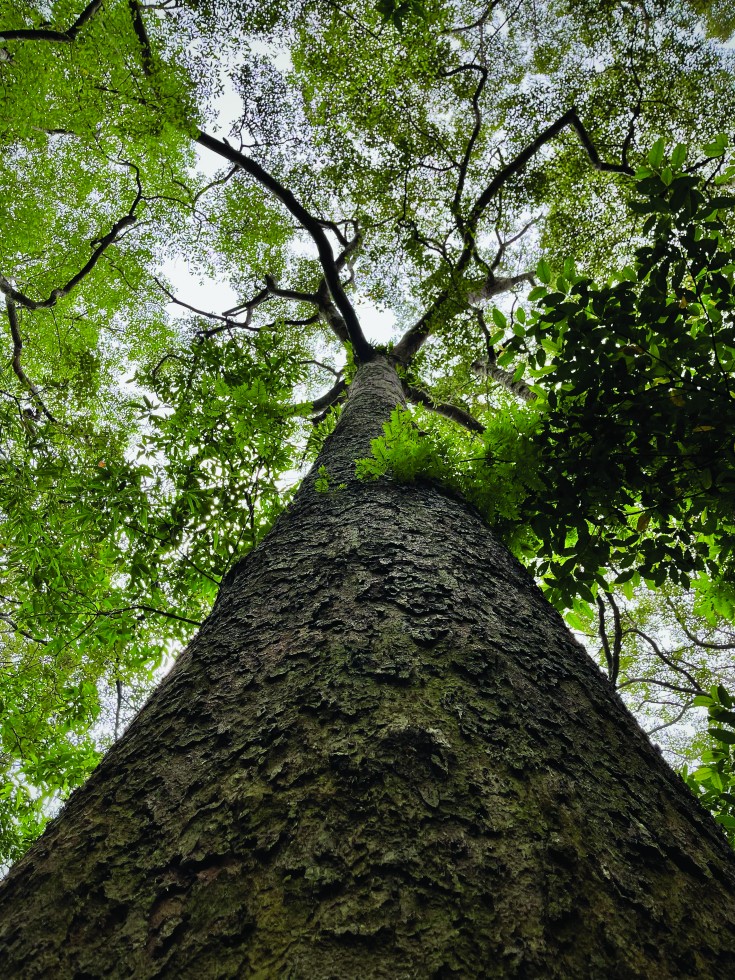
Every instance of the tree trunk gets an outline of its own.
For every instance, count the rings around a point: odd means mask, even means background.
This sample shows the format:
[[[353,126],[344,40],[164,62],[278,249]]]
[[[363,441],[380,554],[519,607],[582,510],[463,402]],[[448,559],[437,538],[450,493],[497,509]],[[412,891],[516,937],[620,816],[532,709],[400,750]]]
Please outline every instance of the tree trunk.
[[[130,728],[0,888],[0,977],[13,977],[336,978],[522,977],[595,978],[732,977],[735,961],[735,860],[717,827],[663,761],[529,577],[467,505],[432,485],[355,481],[354,466],[402,394],[390,364],[380,358],[360,369],[342,418],[316,465],[328,467],[330,490],[316,493],[314,471],[266,540],[227,575],[210,618]]]

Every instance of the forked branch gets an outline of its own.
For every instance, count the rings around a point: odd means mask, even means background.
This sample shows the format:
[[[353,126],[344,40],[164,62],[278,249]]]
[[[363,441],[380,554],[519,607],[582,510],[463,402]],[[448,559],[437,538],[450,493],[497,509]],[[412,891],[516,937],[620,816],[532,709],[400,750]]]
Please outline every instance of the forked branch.
[[[572,108],[544,130],[512,160],[500,169],[476,200],[467,217],[461,219],[464,230],[462,250],[452,271],[454,278],[458,281],[476,253],[475,235],[478,223],[491,202],[510,179],[522,171],[528,162],[549,142],[567,127],[573,128],[580,140],[594,168],[600,171],[618,173],[630,176],[635,172],[627,163],[618,164],[605,162],[601,159],[588,132],[579,118],[576,109]],[[394,349],[394,355],[404,364],[409,364],[431,333],[439,319],[445,320],[466,308],[466,304],[458,296],[456,288],[444,288],[415,324],[409,328]]]
[[[34,300],[13,286],[8,279],[0,274],[0,291],[13,303],[31,310],[47,309],[56,305],[58,301],[65,297],[94,269],[104,252],[116,241],[123,230],[137,222],[136,210],[142,198],[142,192],[139,185],[135,199],[128,213],[117,221],[105,236],[93,243],[95,247],[89,259],[81,269],[76,273],[61,287],[54,288],[46,299],[40,300]]]
[[[344,322],[347,334],[357,360],[363,362],[371,360],[374,355],[373,347],[364,336],[355,310],[346,294],[340,278],[339,271],[332,247],[323,227],[323,222],[308,211],[298,200],[292,192],[254,160],[222,140],[217,139],[200,130],[195,138],[196,142],[235,164],[251,176],[281,202],[307,232],[315,243],[327,287]]]

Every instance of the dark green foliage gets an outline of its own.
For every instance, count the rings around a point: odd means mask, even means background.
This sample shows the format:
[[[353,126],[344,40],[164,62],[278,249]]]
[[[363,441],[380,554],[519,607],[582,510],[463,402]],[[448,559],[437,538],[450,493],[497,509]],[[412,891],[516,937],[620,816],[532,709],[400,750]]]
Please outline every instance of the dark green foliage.
[[[703,573],[726,584],[732,580],[735,537],[735,454],[731,437],[735,427],[735,327],[732,320],[735,265],[732,225],[735,197],[727,193],[735,168],[724,165],[724,139],[705,149],[713,165],[685,170],[683,146],[664,161],[662,141],[650,152],[649,167],[638,170],[633,210],[646,216],[634,263],[603,285],[576,274],[572,263],[555,279],[541,266],[538,275],[549,284],[530,293],[541,305],[521,334],[508,340],[508,351],[524,351],[547,409],[535,434],[543,490],[532,500],[531,526],[541,542],[539,569],[556,601],[564,607],[577,592],[589,600],[592,585],[643,579],[658,586],[668,579],[685,587],[694,575]],[[730,612],[724,593],[722,612]]]

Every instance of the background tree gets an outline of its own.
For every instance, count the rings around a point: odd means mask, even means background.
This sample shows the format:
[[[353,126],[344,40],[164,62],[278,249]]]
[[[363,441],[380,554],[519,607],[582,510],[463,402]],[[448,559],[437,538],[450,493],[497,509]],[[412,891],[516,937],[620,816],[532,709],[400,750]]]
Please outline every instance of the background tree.
[[[254,8],[92,3],[81,13],[59,4],[49,27],[32,6],[9,9],[3,25],[7,156],[3,289],[12,354],[3,381],[4,658],[5,848],[14,857],[33,830],[41,808],[31,786],[51,795],[80,782],[95,757],[92,730],[110,685],[117,732],[124,720],[123,692],[138,688],[207,613],[225,570],[260,539],[284,504],[284,489],[333,428],[353,367],[376,359],[355,309],[361,296],[394,315],[398,341],[387,351],[403,377],[403,397],[418,407],[395,413],[360,475],[434,480],[466,494],[584,630],[597,617],[612,679],[621,678],[622,628],[608,636],[598,598],[615,621],[614,588],[630,592],[641,581],[697,585],[700,611],[729,615],[731,451],[723,440],[730,411],[732,249],[729,238],[731,172],[723,162],[732,97],[728,55],[696,31],[691,7],[535,6],[305,4]],[[183,305],[160,271],[165,256],[186,252],[194,268],[229,279],[241,300],[224,315],[193,310],[190,322],[166,317],[166,304]],[[232,35],[227,71],[243,100],[243,114],[228,141],[210,134],[206,120],[218,88],[211,58]],[[224,170],[205,182],[191,171],[193,147],[222,158]],[[317,487],[331,501],[343,481],[322,462]],[[18,119],[20,92],[37,108]],[[25,195],[30,167],[42,193]],[[511,297],[537,286],[523,305]]]

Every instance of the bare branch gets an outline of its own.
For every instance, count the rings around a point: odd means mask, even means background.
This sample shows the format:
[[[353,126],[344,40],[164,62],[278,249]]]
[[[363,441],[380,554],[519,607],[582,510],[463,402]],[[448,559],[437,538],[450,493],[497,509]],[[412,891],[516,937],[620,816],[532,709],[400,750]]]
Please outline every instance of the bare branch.
[[[691,702],[686,702],[674,719],[667,722],[664,722],[655,726],[651,729],[646,731],[646,735],[649,737],[658,732],[677,724],[691,707]]]
[[[692,688],[688,688],[666,681],[656,678],[650,677],[635,677],[630,678],[618,685],[619,690],[635,684],[648,684],[656,686],[679,693],[690,695],[697,695],[703,693],[699,687]]]
[[[521,238],[536,224],[538,219],[534,218],[528,222],[514,235],[507,239],[502,239],[499,231],[496,227],[496,233],[499,243],[499,247],[491,266],[492,273],[500,264],[508,247],[513,244]],[[535,285],[535,281],[531,275],[531,284]]]
[[[635,625],[630,631],[639,636],[649,644],[657,657],[675,672],[684,676],[692,686],[693,691],[698,694],[704,694],[706,693],[692,675],[681,663],[674,660],[667,654],[663,651],[653,638]]]
[[[177,298],[157,277],[153,277],[159,288],[167,295],[171,302],[196,314],[205,318],[215,320],[224,323],[223,329],[232,328],[244,329],[254,332],[258,332],[260,328],[251,326],[246,323],[241,323],[228,317],[205,311],[198,308]]]
[[[282,298],[290,299],[300,302],[306,302],[318,306],[320,305],[320,299],[317,294],[304,292],[286,288],[280,288],[272,277],[268,275],[265,277],[266,285],[271,295]]]
[[[0,612],[0,619],[8,624],[11,628],[11,629],[27,639],[39,644],[46,645],[51,641],[45,638],[35,636],[22,628],[8,615]]]
[[[297,362],[300,364],[306,365],[310,364],[320,368],[332,374],[335,378],[339,379],[342,375],[342,371],[333,368],[329,365],[317,359],[304,359]]]
[[[699,647],[704,649],[721,650],[730,650],[735,649],[735,642],[719,643],[701,640],[697,635],[691,632],[683,621],[678,611],[667,595],[666,601],[673,613],[679,625],[687,638],[694,644]]]
[[[248,310],[247,324],[253,309],[271,296],[275,296],[314,304],[319,308],[320,314],[306,320],[295,320],[285,321],[291,324],[311,324],[320,319],[327,323],[340,341],[345,344],[351,343],[346,323],[333,300],[325,276],[321,278],[315,292],[311,293],[301,291],[279,288],[272,277],[266,276],[266,287],[251,300],[225,311],[224,315],[228,316]],[[350,270],[350,276],[346,283],[342,283],[343,289],[352,279],[352,264],[355,258],[355,252],[362,239],[355,222],[350,222],[354,226],[355,234],[349,241],[336,224],[318,219],[320,223],[334,231],[340,241],[345,243],[343,250],[333,261],[338,274],[346,267]]]
[[[526,165],[542,148],[546,144],[564,129],[571,126],[577,134],[594,168],[600,171],[619,173],[632,177],[634,170],[626,164],[611,164],[601,160],[589,134],[579,118],[574,107],[549,126],[512,160],[496,174],[474,204],[467,219],[468,234],[465,239],[465,249],[460,259],[460,265],[467,264],[474,248],[474,231],[480,218],[489,204],[508,180],[524,169]]]
[[[500,0],[494,0],[486,5],[485,9],[478,19],[468,25],[457,25],[441,33],[446,34],[459,34],[472,31],[477,28],[482,28],[488,20],[494,9],[498,4]]]

